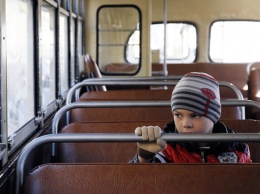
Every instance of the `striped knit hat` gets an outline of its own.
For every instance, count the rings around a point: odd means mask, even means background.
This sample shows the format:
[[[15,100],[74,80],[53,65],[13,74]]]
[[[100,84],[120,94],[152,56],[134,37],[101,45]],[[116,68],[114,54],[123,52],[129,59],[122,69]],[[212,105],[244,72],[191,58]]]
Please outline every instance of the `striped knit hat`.
[[[215,123],[220,119],[221,109],[219,87],[218,83],[215,78],[208,74],[200,72],[191,72],[185,75],[182,78],[175,87],[172,93],[171,102],[172,111],[179,109],[183,109],[191,111],[206,117],[210,119]]]

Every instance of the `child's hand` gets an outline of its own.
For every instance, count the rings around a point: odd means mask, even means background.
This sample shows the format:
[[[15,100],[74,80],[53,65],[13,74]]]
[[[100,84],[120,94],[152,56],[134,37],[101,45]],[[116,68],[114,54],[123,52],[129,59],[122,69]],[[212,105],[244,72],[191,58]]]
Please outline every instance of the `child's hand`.
[[[143,140],[147,140],[150,142],[141,142],[137,143],[138,147],[142,149],[155,154],[156,153],[164,149],[166,145],[166,142],[162,139],[160,138],[162,132],[160,127],[156,126],[145,126],[141,127],[137,127],[135,130],[135,134],[142,137]],[[142,157],[142,155],[138,153],[141,157]]]

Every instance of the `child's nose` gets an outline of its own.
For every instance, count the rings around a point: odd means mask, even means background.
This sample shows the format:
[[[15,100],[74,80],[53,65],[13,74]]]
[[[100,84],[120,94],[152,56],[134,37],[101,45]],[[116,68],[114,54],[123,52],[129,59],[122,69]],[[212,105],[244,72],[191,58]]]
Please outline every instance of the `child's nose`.
[[[183,127],[186,128],[191,128],[192,126],[192,119],[188,118],[184,118],[183,123]]]

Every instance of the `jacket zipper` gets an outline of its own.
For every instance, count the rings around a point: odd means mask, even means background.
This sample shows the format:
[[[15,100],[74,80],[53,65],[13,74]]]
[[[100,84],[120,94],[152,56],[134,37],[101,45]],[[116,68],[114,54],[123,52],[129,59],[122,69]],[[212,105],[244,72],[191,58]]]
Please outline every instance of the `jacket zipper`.
[[[200,151],[201,159],[202,163],[206,163],[207,161],[206,162],[205,150],[207,150],[211,148],[209,147],[200,147]]]

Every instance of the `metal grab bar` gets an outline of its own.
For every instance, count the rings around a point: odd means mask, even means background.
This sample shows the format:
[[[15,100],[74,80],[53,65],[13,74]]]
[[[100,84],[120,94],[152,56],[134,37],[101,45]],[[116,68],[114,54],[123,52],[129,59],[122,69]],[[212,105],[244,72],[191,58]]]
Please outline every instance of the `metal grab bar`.
[[[167,79],[167,77],[162,78],[161,76],[157,79],[162,81],[151,81],[156,79],[148,77],[150,78],[148,79],[147,77],[145,82],[145,78],[138,78],[143,80],[142,81],[133,78],[132,79],[128,78],[124,78],[120,79],[120,78],[115,79],[109,78],[111,79],[97,79],[97,78],[85,80],[85,81],[75,84],[69,91],[67,95],[66,102],[66,104],[70,104],[73,96],[75,94],[76,90],[84,86],[90,86],[95,85],[100,86],[104,85],[115,86],[148,86],[146,85],[153,86],[174,86],[179,82],[175,80],[181,79],[178,77],[173,78],[171,77]],[[242,92],[233,84],[229,82],[221,81],[219,81],[219,86],[225,87],[230,89],[234,91],[238,99],[243,100],[244,98]]]
[[[59,120],[60,120],[63,115],[63,114],[72,109],[77,108],[81,108],[102,107],[110,108],[115,107],[138,107],[142,106],[145,107],[165,107],[169,106],[170,108],[170,101],[117,101],[113,102],[101,101],[95,102],[91,101],[93,102],[77,102],[70,104],[66,105],[59,110],[55,115],[53,119],[52,128],[52,133],[55,134],[57,133]],[[260,110],[260,104],[254,101],[248,100],[222,100],[221,103],[222,106],[248,106],[256,108]]]
[[[168,80],[179,80],[184,76],[182,75],[178,75],[174,76],[158,76],[142,77],[133,77],[131,76],[118,78],[112,77],[94,78],[86,79],[81,82],[96,81],[119,81],[117,80],[122,81],[151,81]]]
[[[59,110],[55,115],[53,119],[52,126],[52,134],[57,134],[58,132],[58,128],[59,122],[63,115],[63,114],[67,113],[67,119],[68,119],[68,111],[75,108],[86,108],[101,107],[105,108],[118,107],[141,107],[139,106],[148,107],[165,107],[169,106],[170,108],[170,101],[121,101],[113,102],[101,101],[99,102],[77,102],[70,104],[66,105]],[[254,101],[246,100],[222,100],[221,103],[222,106],[248,106],[256,108],[260,110],[260,104]],[[52,146],[52,156],[55,157],[56,153],[56,147],[54,143]],[[67,120],[67,124],[68,124],[68,120]]]
[[[16,194],[20,193],[24,178],[24,169],[26,164],[26,160],[31,152],[38,146],[46,143],[69,142],[145,142],[141,136],[137,136],[133,133],[93,133],[89,134],[83,133],[85,134],[53,134],[45,135],[35,139],[28,144],[21,152],[18,158],[16,166]],[[223,134],[219,133],[215,134],[172,134],[166,133],[168,134],[162,134],[161,138],[168,142],[182,142],[186,141],[201,142],[237,142],[241,141],[246,142],[260,142],[260,133],[246,133],[248,134],[242,133],[238,134],[234,133],[228,134]]]

